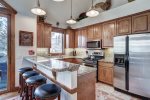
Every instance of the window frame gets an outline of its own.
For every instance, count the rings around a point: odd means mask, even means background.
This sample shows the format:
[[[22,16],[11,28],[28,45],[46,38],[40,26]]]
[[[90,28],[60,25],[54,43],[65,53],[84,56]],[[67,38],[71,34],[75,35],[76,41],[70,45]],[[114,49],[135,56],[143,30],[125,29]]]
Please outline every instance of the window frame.
[[[64,34],[65,36],[64,32],[65,34],[65,29],[54,27],[52,27],[52,32],[50,33],[54,32],[61,33],[63,35],[62,38],[63,36],[62,41],[62,53],[51,53],[49,48],[49,51],[50,55],[53,56],[63,55],[65,51],[64,48],[65,50],[64,46],[65,46],[64,42],[65,44],[65,38]],[[52,36],[52,35],[51,34],[51,36]],[[52,42],[51,41],[51,43],[52,43]]]
[[[3,16],[7,16],[8,18],[8,60],[9,58],[8,67],[8,86],[6,91],[2,91],[1,90],[0,95],[8,92],[12,92],[18,90],[18,87],[15,87],[15,16],[17,13],[17,11],[15,10],[8,4],[3,0],[1,0],[0,3],[6,7],[0,7],[0,14]]]

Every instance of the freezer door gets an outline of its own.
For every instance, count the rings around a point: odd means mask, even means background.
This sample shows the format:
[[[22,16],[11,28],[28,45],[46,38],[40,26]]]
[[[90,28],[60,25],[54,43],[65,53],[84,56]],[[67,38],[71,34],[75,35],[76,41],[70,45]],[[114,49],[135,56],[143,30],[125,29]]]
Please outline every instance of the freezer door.
[[[125,73],[125,68],[124,67],[114,66],[114,78],[113,82],[115,82],[113,84],[115,88],[118,88],[122,90],[126,91],[126,86]]]
[[[143,96],[148,97],[150,97],[150,34],[146,33],[148,34],[143,34],[133,35],[129,36],[129,92]]]
[[[114,37],[114,78],[113,83],[114,87],[124,90],[126,90],[126,80],[125,75],[126,77],[125,72],[125,66],[121,66],[118,64],[121,60],[120,61],[121,57],[121,56],[125,56],[126,54],[126,36],[116,36],[118,37]]]
[[[125,54],[126,52],[126,37],[128,36],[116,36],[118,37],[114,37],[114,53],[117,54]]]

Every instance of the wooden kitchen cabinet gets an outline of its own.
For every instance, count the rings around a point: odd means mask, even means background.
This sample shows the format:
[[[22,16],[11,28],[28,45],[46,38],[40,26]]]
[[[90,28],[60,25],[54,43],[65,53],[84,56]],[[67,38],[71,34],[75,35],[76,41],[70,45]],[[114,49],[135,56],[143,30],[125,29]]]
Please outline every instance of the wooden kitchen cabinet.
[[[89,26],[87,28],[87,35],[88,41],[93,40],[94,34],[94,30],[93,25]]]
[[[140,13],[132,16],[132,33],[139,33],[146,32],[150,32],[150,12],[143,12],[145,13]]]
[[[131,17],[124,17],[126,18],[121,18],[117,20],[117,35],[122,35],[131,34],[131,25],[132,21],[131,23]]]
[[[67,29],[65,35],[65,47],[68,48],[74,48],[75,46],[75,33],[73,29]]]
[[[116,20],[112,21],[106,22],[102,24],[102,47],[105,48],[113,47],[113,38],[116,34]]]
[[[94,40],[101,40],[102,38],[101,33],[102,35],[102,25],[101,24],[97,24],[93,26],[94,30],[93,37]]]
[[[50,24],[46,23],[37,23],[37,47],[40,48],[50,48],[51,46],[51,42],[50,44],[51,41],[51,37],[50,39],[51,35],[51,31],[52,29]]]
[[[113,85],[113,64],[111,63],[105,62],[101,62],[100,60],[98,68],[98,80],[105,83],[112,85]]]
[[[42,23],[38,23],[37,26],[37,47],[42,48],[43,47],[43,43],[44,39],[43,38],[44,24]]]
[[[87,38],[87,32],[86,28],[80,28],[82,29],[77,29],[75,32],[75,48],[86,48]]]
[[[87,46],[87,30],[88,29],[84,28],[80,30],[82,31],[81,32],[82,36],[81,34],[82,40],[82,45],[81,46],[82,48],[86,48]]]
[[[97,25],[88,26],[87,31],[88,37],[88,41],[101,40],[101,36],[102,30],[101,24],[95,24]]]

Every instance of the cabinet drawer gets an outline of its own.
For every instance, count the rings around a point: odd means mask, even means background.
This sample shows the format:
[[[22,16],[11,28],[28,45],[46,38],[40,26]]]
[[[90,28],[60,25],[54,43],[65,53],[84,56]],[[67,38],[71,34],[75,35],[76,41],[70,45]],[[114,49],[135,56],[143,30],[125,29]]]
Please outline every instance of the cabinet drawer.
[[[113,67],[113,63],[100,62],[99,61],[99,66],[102,67]]]

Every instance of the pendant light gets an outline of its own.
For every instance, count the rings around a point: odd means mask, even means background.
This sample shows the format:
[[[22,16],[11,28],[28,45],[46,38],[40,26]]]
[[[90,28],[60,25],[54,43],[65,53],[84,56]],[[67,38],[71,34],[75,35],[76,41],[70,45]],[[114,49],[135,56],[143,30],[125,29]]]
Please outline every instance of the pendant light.
[[[91,17],[95,17],[99,15],[99,12],[98,11],[94,9],[93,0],[92,1],[92,6],[90,10],[86,13],[86,16]]]
[[[37,0],[37,6],[31,9],[31,11],[33,14],[41,16],[41,15],[45,15],[46,13],[41,7],[40,9],[40,4],[39,0]]]
[[[75,24],[76,22],[77,21],[73,19],[72,14],[72,0],[71,1],[71,15],[70,19],[66,21],[66,23],[71,24]]]

